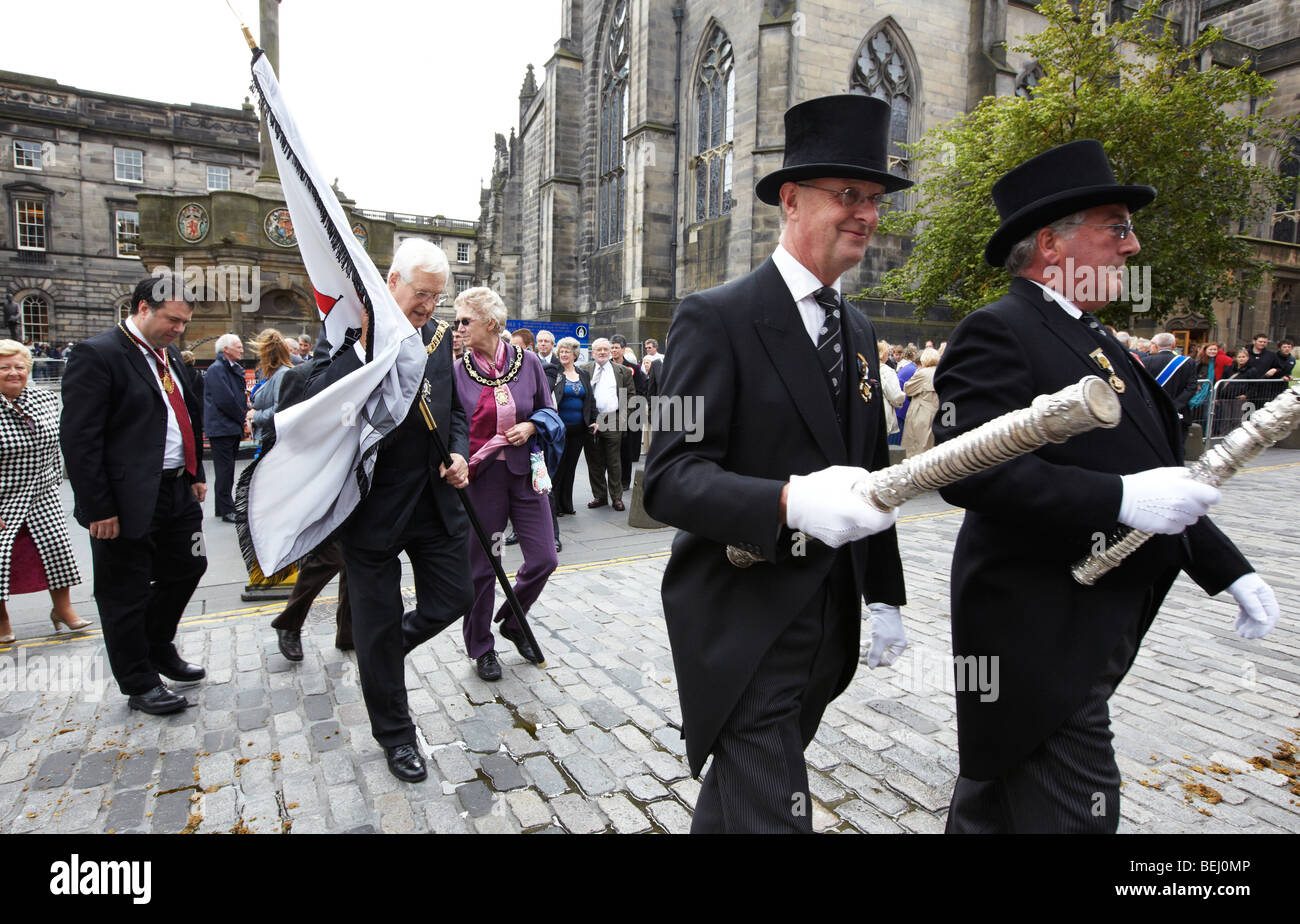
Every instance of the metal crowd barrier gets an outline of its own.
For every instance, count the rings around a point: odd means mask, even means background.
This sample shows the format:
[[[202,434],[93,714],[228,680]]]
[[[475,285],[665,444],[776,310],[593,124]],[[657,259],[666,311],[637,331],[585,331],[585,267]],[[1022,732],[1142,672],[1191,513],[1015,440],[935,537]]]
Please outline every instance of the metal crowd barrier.
[[[1210,397],[1201,407],[1193,409],[1193,422],[1202,422],[1205,440],[1221,439],[1241,424],[1254,411],[1282,392],[1287,385],[1287,380],[1281,376],[1259,379],[1228,378],[1215,381]],[[1198,390],[1209,379],[1198,379]]]
[[[65,359],[55,359],[41,356],[33,358],[30,380],[36,383],[49,384],[56,388],[62,377],[66,361]]]

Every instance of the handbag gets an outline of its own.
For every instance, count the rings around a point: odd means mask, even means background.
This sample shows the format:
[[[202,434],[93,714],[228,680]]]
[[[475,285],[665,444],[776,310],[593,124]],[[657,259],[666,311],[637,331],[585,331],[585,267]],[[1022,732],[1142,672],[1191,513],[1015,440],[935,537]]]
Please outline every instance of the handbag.
[[[542,450],[536,450],[530,453],[530,472],[533,491],[538,494],[549,494],[553,488]]]

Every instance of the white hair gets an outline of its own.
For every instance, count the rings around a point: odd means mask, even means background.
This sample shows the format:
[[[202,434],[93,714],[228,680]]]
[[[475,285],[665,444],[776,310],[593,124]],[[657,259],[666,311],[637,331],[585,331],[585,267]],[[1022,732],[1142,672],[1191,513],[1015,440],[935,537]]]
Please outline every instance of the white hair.
[[[455,299],[455,307],[458,309],[463,306],[470,310],[475,316],[481,319],[494,321],[498,332],[504,336],[506,335],[507,311],[503,301],[497,293],[488,287],[473,287],[460,292]]]
[[[1038,246],[1037,237],[1041,227],[1032,231],[1013,246],[1004,261],[1004,267],[1011,276],[1017,276],[1032,263]],[[1070,239],[1077,228],[1083,224],[1086,216],[1086,212],[1080,211],[1053,222],[1046,226],[1055,234]]]
[[[1153,336],[1152,341],[1158,348],[1163,349],[1171,348],[1176,344],[1176,339],[1172,333],[1166,332],[1160,332]]]
[[[222,335],[215,341],[214,348],[214,355],[221,356],[225,349],[237,343],[242,343],[241,337],[233,333],[227,333]]]
[[[544,336],[549,337],[553,341],[555,340],[554,336],[550,331],[546,330],[541,330],[536,334],[535,341],[540,339]]]
[[[394,254],[390,274],[396,272],[404,283],[411,284],[413,271],[420,270],[435,275],[441,275],[446,279],[449,274],[449,264],[445,255],[440,247],[422,238],[406,238],[399,246]]]

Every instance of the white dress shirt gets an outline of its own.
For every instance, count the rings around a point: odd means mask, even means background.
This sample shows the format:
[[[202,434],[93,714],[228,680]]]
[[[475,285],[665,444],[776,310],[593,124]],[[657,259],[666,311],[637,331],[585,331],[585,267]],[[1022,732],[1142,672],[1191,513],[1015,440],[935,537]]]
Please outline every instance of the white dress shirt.
[[[144,357],[162,396],[167,416],[167,428],[162,469],[167,470],[183,467],[186,463],[183,440],[178,420],[160,378],[157,360],[157,355],[137,342],[136,346]],[[178,394],[184,401],[184,392],[179,371],[173,368],[171,376]],[[125,325],[134,337],[142,341],[146,340],[129,316],[125,321]],[[196,446],[196,457],[199,450]],[[217,361],[225,358],[221,357]]]
[[[825,309],[815,300],[814,293],[823,287],[823,283],[809,270],[796,260],[782,245],[778,244],[772,255],[773,261],[785,282],[795,303],[809,337],[816,347],[825,319]],[[832,286],[838,295],[840,291],[840,279],[837,278]]]
[[[602,366],[598,361],[594,366],[592,372],[593,396],[597,411],[601,413],[618,412],[617,383],[617,376],[613,368],[613,362],[612,358]]]

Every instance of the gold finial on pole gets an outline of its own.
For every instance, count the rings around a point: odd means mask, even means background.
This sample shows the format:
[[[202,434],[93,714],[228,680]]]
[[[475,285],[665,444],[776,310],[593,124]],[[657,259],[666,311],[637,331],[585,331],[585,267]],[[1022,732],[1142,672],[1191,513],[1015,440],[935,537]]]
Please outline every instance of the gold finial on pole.
[[[257,50],[257,45],[250,31],[241,19],[238,14],[230,4],[230,0],[226,0],[226,4],[236,19],[240,26],[242,32],[250,50]]]

